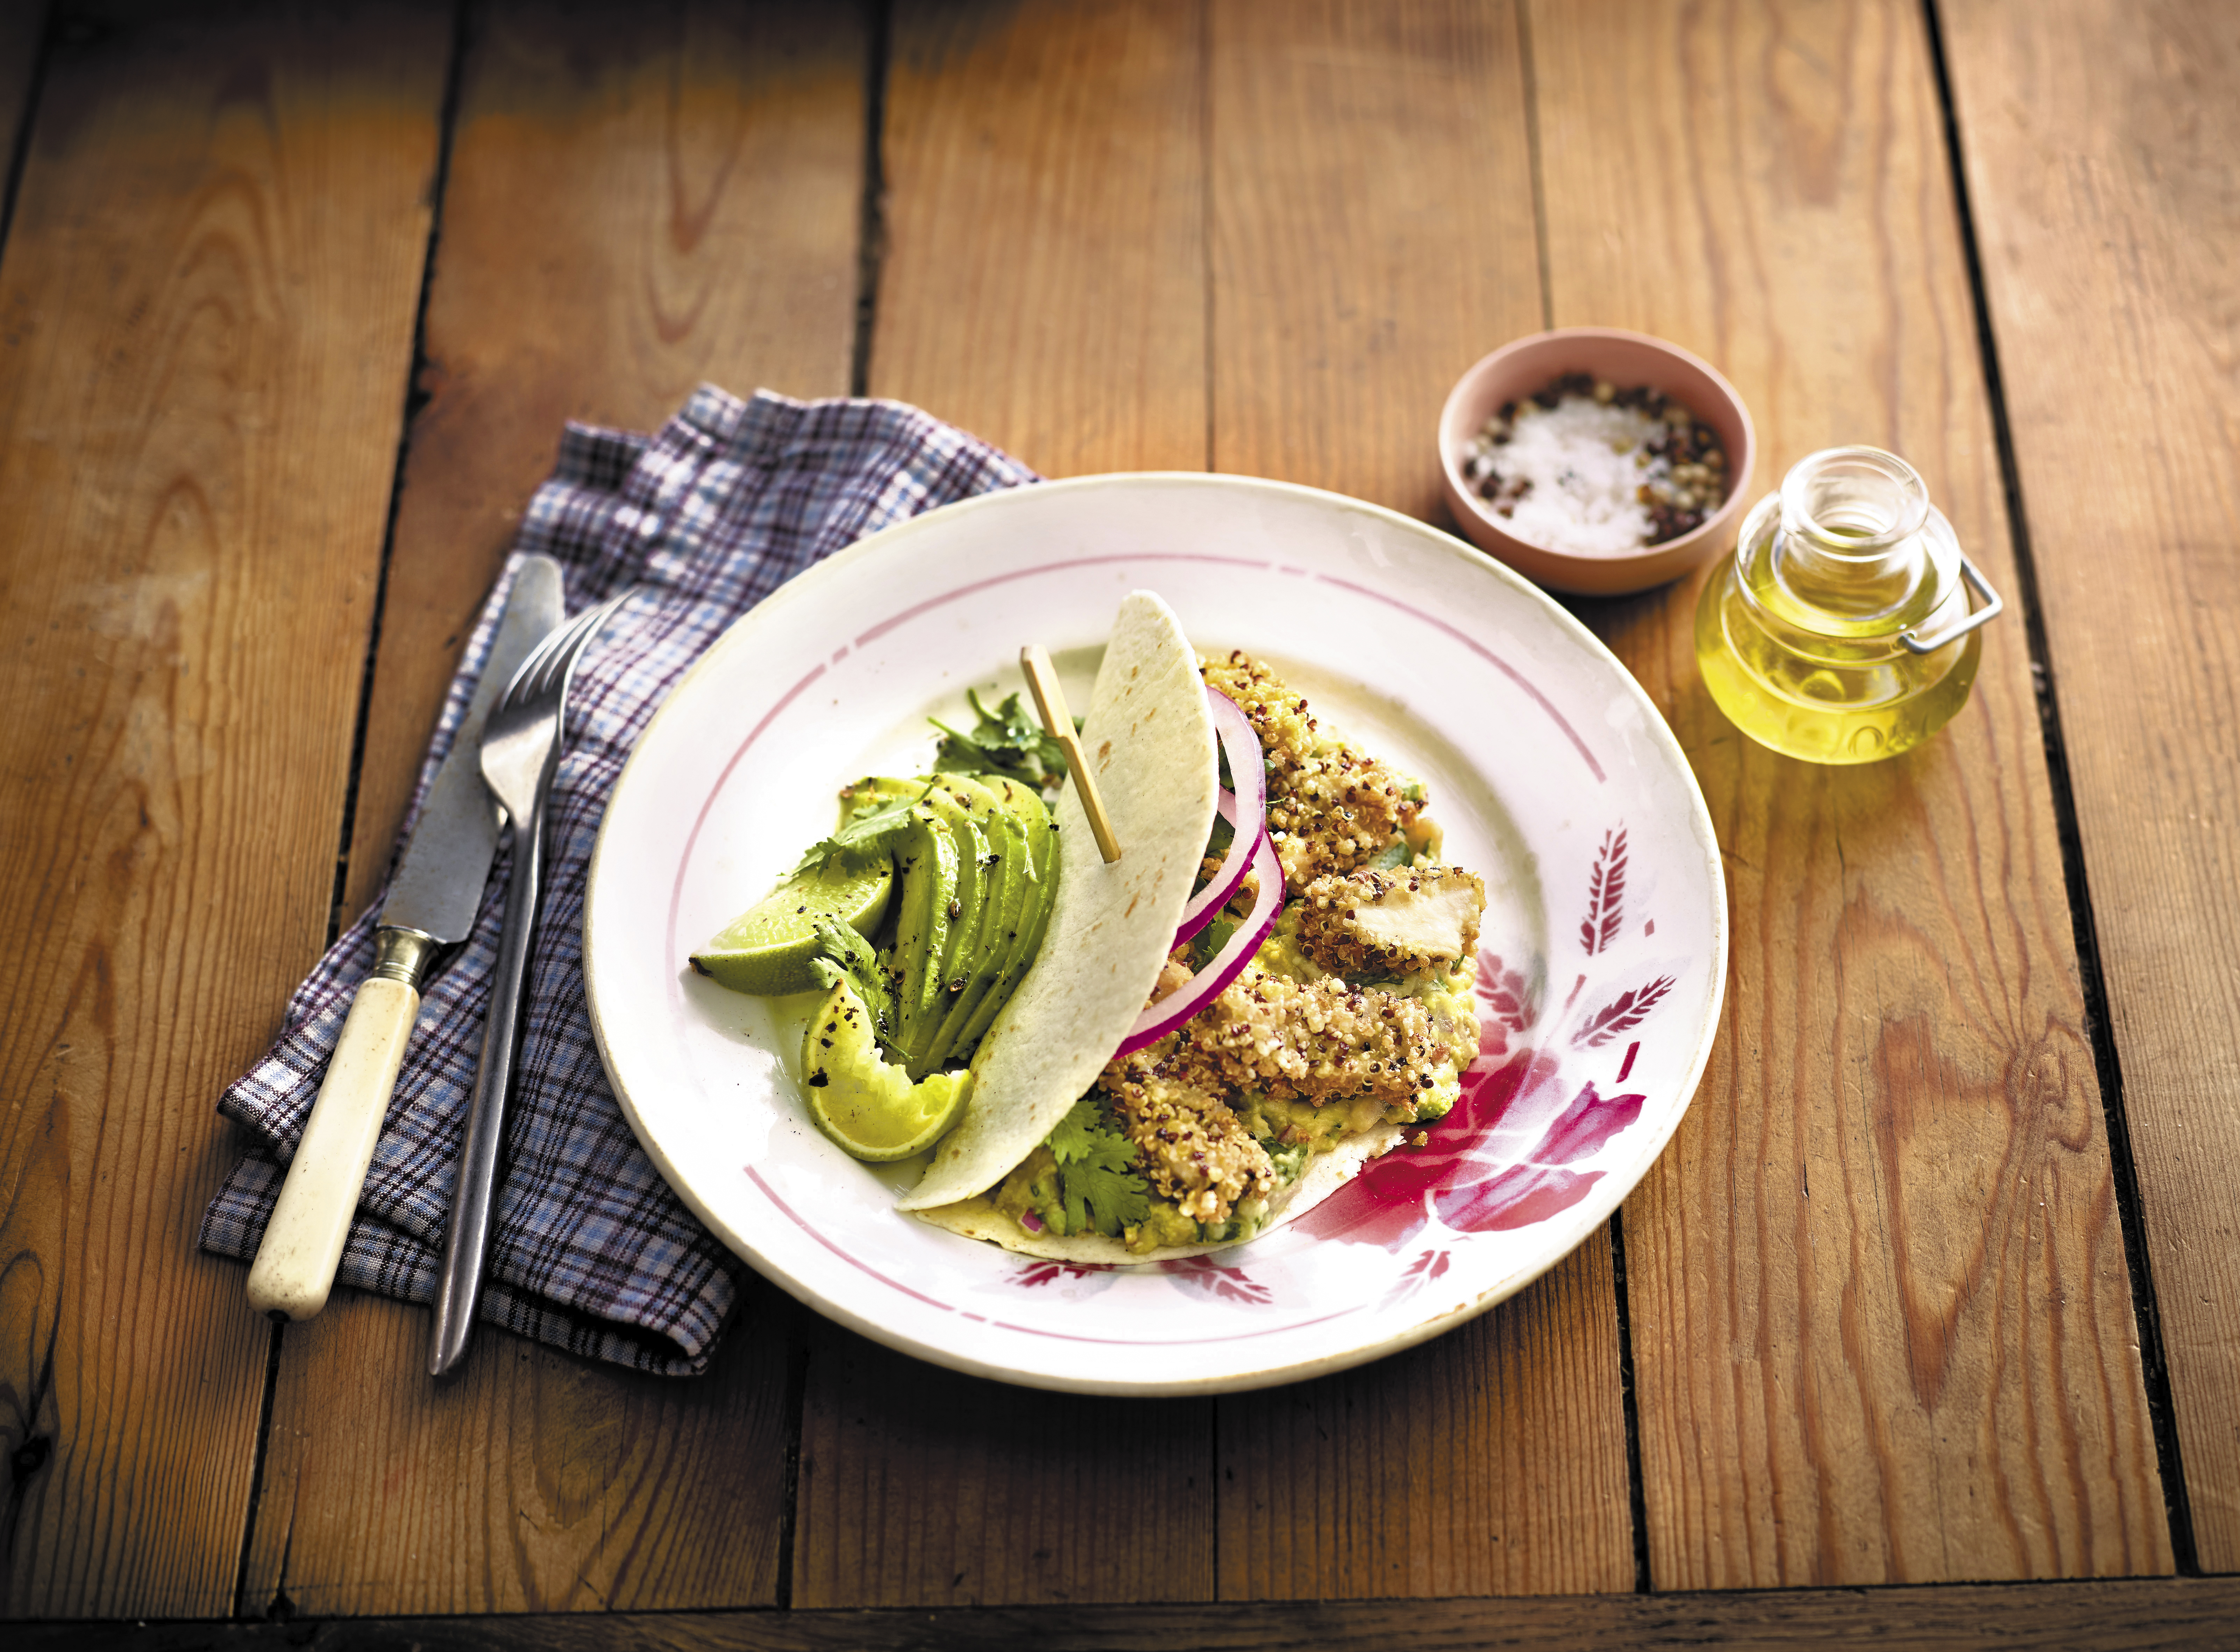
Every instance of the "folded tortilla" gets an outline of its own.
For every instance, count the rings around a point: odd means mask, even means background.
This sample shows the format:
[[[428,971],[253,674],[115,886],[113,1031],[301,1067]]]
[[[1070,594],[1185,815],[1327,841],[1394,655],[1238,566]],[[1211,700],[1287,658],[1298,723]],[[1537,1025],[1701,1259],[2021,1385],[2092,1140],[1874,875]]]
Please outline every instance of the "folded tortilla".
[[[1215,816],[1217,791],[1216,736],[1195,655],[1173,611],[1155,594],[1137,591],[1122,602],[1080,735],[1122,854],[1117,863],[1104,863],[1073,786],[1066,786],[1057,804],[1058,884],[1049,926],[1036,961],[985,1036],[973,1061],[974,1096],[963,1122],[940,1143],[921,1182],[897,1202],[902,1209],[922,1213],[970,1199],[998,1183],[1033,1150],[1089,1089],[1150,999],[1190,896]]]

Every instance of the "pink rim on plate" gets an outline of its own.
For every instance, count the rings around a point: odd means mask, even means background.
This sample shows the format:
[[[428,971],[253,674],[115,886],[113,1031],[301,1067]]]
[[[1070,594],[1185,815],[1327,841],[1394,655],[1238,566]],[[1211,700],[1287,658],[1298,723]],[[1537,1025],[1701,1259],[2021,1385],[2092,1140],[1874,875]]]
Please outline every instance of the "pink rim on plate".
[[[1201,475],[1136,474],[1044,484],[962,503],[885,531],[799,576],[738,623],[679,685],[642,738],[603,820],[584,915],[586,971],[595,1033],[618,1097],[650,1156],[689,1204],[740,1256],[812,1308],[893,1348],[964,1371],[1037,1387],[1144,1396],[1243,1390],[1333,1371],[1415,1344],[1511,1296],[1592,1233],[1647,1171],[1678,1124],[1709,1058],[1724,987],[1728,930],[1723,883],[1710,816],[1682,753],[1645,694],[1609,652],[1550,600],[1476,550],[1397,513],[1291,484]],[[1241,648],[1264,657],[1313,702],[1317,716],[1427,783],[1450,860],[1483,873],[1489,887],[1478,991],[1483,1049],[1457,1108],[1421,1148],[1389,1156],[1308,1216],[1243,1247],[1158,1264],[1104,1269],[1030,1260],[928,1227],[891,1208],[910,1171],[850,1161],[810,1125],[796,1082],[801,1005],[738,997],[690,973],[686,953],[764,892],[830,823],[836,789],[862,773],[912,771],[931,757],[930,716],[961,711],[967,687],[1010,692],[1022,643],[1042,641],[1082,705],[1116,607],[1132,589],[1154,589],[1173,604],[1203,653]]]

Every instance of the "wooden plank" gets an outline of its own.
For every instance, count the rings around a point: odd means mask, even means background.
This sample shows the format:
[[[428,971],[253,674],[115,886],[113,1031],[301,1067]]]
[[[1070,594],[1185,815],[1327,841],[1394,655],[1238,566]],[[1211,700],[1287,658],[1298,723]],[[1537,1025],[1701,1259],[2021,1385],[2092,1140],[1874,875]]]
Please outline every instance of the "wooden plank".
[[[2023,633],[2011,620],[1991,630],[1972,704],[1933,743],[1899,760],[1852,769],[1814,769],[1757,749],[1723,720],[1703,688],[1690,649],[1697,581],[1592,613],[1672,721],[1709,800],[1730,870],[1734,944],[1725,1020],[1710,1074],[1672,1148],[1626,1208],[1633,1343],[1653,1582],[1667,1589],[2160,1572],[2172,1563]],[[1897,0],[1841,8],[1768,1],[1706,12],[1600,3],[1530,10],[1555,320],[1630,325],[1676,340],[1723,366],[1759,421],[1761,489],[1814,448],[1864,440],[1909,456],[1996,585],[2017,590],[1922,12]]]
[[[425,1376],[428,1314],[353,1291],[286,1336],[243,1593],[248,1610],[283,1616],[337,1612],[589,1610],[770,1603],[774,1598],[788,1432],[787,1352],[797,1333],[790,1303],[756,1281],[705,1376],[685,1379],[639,1376],[483,1328],[462,1376],[438,1389]]]
[[[1516,15],[1507,4],[1301,5],[1231,3],[1216,6],[1211,31],[1214,456],[1218,469],[1312,483],[1442,521],[1434,432],[1450,383],[1477,356],[1541,321],[1526,117]],[[1223,1598],[1330,1597],[1631,1589],[1634,1580],[1611,1250],[1598,1236],[1542,1284],[1469,1327],[1403,1357],[1311,1385],[1220,1402]]]
[[[0,181],[12,177],[15,150],[34,89],[48,8],[45,3],[21,3],[0,10],[0,163],[11,169],[0,174]]]
[[[1131,1652],[1144,1647],[1187,1647],[1211,1652],[1390,1652],[1390,1649],[1508,1649],[1511,1652],[1678,1652],[1712,1645],[1747,1652],[1817,1652],[1828,1647],[1873,1647],[1877,1652],[2178,1652],[2229,1645],[2240,1609],[2240,1579],[2221,1579],[1663,1596],[1643,1595],[1314,1603],[1103,1604],[1086,1607],[814,1611],[197,1624],[23,1626],[15,1634],[21,1652],[467,1652],[472,1649],[576,1652],[622,1645],[654,1652]]]
[[[702,379],[813,395],[845,393],[853,333],[867,33],[853,10],[698,5],[649,17],[641,8],[506,4],[482,15],[466,60],[426,331],[428,402],[413,422],[370,715],[351,889],[359,902],[372,893],[457,649],[567,418],[656,427]],[[460,1383],[436,1390],[424,1377],[425,1313],[385,1302],[355,1299],[288,1336],[277,1391],[265,1489],[250,1547],[244,1598],[319,1612],[597,1609],[753,1604],[776,1598],[785,1496],[790,1308],[753,1281],[710,1375],[673,1383],[632,1376],[490,1334]]]
[[[2240,210],[2230,163],[2240,137],[2240,16],[2217,3],[2070,7],[2058,30],[2015,4],[1968,3],[1944,8],[1952,84],[2004,382],[2123,1087],[2195,1539],[2204,1569],[2240,1569],[2240,1234],[2229,1169],[2240,1156],[2240,849],[2235,703],[2240,696],[2240,508],[2232,493],[2240,406],[2230,348]]]
[[[1514,1299],[1429,1345],[1339,1376],[1220,1402],[1220,1598],[1283,1601],[1564,1593],[1631,1589],[1634,1575],[1610,1242],[1600,1232],[1549,1275]]]
[[[530,496],[550,472],[563,423],[571,419],[634,430],[657,430],[703,380],[745,395],[760,385],[803,397],[846,394],[853,338],[864,148],[863,85],[869,33],[859,7],[690,4],[649,17],[641,7],[511,0],[477,14],[427,315],[423,366],[399,510],[353,842],[348,911],[359,910],[385,877],[395,834],[452,669]]]
[[[1029,3],[1017,5],[897,4],[892,21],[883,142],[886,237],[870,361],[870,390],[915,401],[1051,472],[1204,463],[1201,19],[1197,5]],[[792,1597],[797,1605],[931,1605],[970,1602],[1204,1598],[1213,1592],[1210,1404],[1150,1403],[1023,1392],[917,1364],[822,1324],[809,1345]]]
[[[240,1270],[193,1251],[195,1224],[237,1145],[209,1109],[217,1091],[270,1039],[290,988],[322,945],[426,236],[448,30],[440,12],[370,5],[100,10],[59,42],[48,65],[0,289],[0,690],[11,711],[0,735],[0,1428],[16,1468],[3,1516],[5,1610],[22,1615],[223,1613],[230,1608],[270,1333],[243,1301]]]
[[[1206,465],[1203,7],[1197,0],[948,4],[907,0],[895,7],[884,119],[884,247],[870,373],[873,393],[915,402],[1052,475],[1135,468],[1202,469]]]
[[[966,1606],[993,1602],[1207,1600],[1214,1591],[1211,1409],[1201,1401],[1117,1401],[1002,1387],[924,1365],[821,1321],[810,1336],[792,1599],[797,1607],[851,1605]]]
[[[1526,107],[1515,8],[1505,0],[1452,0],[1403,8],[1328,0],[1307,5],[1217,0],[1212,27],[1213,468],[1329,487],[1444,523],[1435,430],[1452,382],[1479,356],[1541,323]]]

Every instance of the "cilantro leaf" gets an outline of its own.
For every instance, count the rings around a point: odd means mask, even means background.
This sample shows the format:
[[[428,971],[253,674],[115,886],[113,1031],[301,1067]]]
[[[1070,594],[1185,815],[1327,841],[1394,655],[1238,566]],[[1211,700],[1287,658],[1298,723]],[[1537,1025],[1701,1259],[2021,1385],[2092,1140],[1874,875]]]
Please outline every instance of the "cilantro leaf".
[[[1223,916],[1212,918],[1190,943],[1190,962],[1193,969],[1203,969],[1211,963],[1233,936],[1240,921]]]
[[[1085,1096],[1079,1100],[1046,1137],[1046,1144],[1061,1165],[1083,1160],[1093,1152],[1093,1137],[1103,1133],[1103,1116],[1093,1096]]]
[[[897,798],[858,810],[837,833],[813,844],[793,870],[793,876],[824,868],[841,859],[862,863],[881,855],[891,855],[911,824],[911,810],[924,794],[915,797]]]
[[[970,775],[999,773],[1043,789],[1057,783],[1063,776],[1063,749],[1022,707],[1018,691],[1007,696],[992,712],[982,703],[974,689],[966,692],[977,721],[970,732],[956,729],[937,719],[928,719],[943,736],[937,752],[936,768]]]
[[[1143,1177],[1130,1173],[1137,1160],[1137,1148],[1116,1130],[1094,1098],[1085,1096],[1079,1101],[1047,1137],[1047,1145],[1058,1164],[1061,1193],[1070,1232],[1094,1230],[1113,1237],[1125,1226],[1143,1222],[1149,1215],[1148,1187]]]
[[[1108,1236],[1117,1236],[1124,1227],[1142,1222],[1149,1216],[1149,1200],[1143,1178],[1094,1166],[1083,1166],[1060,1172],[1068,1216],[1073,1232],[1084,1231],[1084,1219],[1093,1222],[1096,1230]]]

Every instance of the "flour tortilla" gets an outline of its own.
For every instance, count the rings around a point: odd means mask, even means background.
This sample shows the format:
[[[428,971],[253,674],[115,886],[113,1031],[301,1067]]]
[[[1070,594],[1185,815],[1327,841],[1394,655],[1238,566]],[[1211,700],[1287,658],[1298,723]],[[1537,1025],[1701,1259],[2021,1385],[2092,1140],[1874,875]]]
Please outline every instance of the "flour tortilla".
[[[1057,804],[1058,882],[1051,917],[1036,962],[986,1033],[973,1062],[974,1093],[963,1122],[941,1142],[922,1181],[897,1202],[900,1209],[918,1213],[970,1199],[997,1183],[1032,1151],[1090,1087],[1150,999],[1189,897],[1215,816],[1217,785],[1215,732],[1194,653],[1173,611],[1155,594],[1135,591],[1121,603],[1080,736],[1122,852],[1119,861],[1104,863],[1073,786],[1065,787]]]

